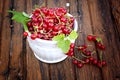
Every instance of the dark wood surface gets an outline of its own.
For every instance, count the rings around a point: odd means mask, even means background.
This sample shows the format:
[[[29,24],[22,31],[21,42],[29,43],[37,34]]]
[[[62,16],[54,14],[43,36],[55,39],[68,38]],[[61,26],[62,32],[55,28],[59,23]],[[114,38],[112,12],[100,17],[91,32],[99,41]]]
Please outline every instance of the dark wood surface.
[[[120,0],[0,0],[0,80],[120,80]],[[78,33],[79,35],[77,39],[75,44],[78,45],[87,44],[94,45],[94,46],[89,49],[95,49],[95,45],[95,44],[86,40],[86,36],[89,34],[94,34],[102,38],[103,39],[103,43],[106,45],[106,49],[103,55],[103,59],[107,61],[107,66],[100,68],[97,67],[92,65],[84,65],[84,67],[80,69],[75,66],[71,63],[71,59],[69,57],[65,60],[59,63],[55,64],[48,64],[41,62],[35,58],[34,54],[33,53],[29,47],[28,43],[22,34],[23,32],[23,27],[22,25],[11,20],[10,19],[12,15],[11,15],[6,11],[10,9],[14,9],[18,11],[24,11],[31,14],[33,7],[34,9],[34,5],[41,5],[44,3],[45,6],[52,7],[64,7],[66,8],[66,3],[70,3],[70,7],[68,9],[70,13],[74,16],[80,16],[75,18],[78,20],[79,28]],[[98,58],[98,54],[97,54],[93,57]],[[78,55],[77,53],[79,52],[75,51],[76,56]]]

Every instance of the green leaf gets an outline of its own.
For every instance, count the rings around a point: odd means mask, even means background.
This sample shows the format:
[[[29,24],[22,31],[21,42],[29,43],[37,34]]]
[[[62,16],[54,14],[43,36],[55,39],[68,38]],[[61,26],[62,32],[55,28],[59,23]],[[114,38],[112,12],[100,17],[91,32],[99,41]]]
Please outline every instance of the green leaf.
[[[74,40],[78,37],[78,33],[77,35],[76,31],[73,30],[68,37],[70,40]]]
[[[65,34],[60,34],[58,35],[53,37],[52,40],[57,41],[59,41],[64,40],[65,36]]]
[[[62,49],[63,52],[66,53],[69,51],[70,45],[70,40],[61,40],[60,42],[59,40],[57,46]]]
[[[26,17],[30,18],[30,17],[27,13],[23,12],[21,13]]]
[[[99,38],[96,38],[97,43],[98,42],[102,42],[102,39],[98,37]]]
[[[26,31],[28,31],[28,28],[26,24],[29,20],[30,18],[25,16],[26,14],[21,12],[13,11],[9,10],[8,12],[13,14],[12,20],[16,20],[15,21],[20,23],[23,24],[25,32]]]

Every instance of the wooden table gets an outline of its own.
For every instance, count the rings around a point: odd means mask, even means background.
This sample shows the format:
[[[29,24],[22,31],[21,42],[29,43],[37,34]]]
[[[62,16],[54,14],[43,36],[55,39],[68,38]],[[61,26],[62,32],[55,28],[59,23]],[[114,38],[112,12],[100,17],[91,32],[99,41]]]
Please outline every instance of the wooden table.
[[[118,0],[0,0],[0,80],[120,80],[120,1]],[[11,14],[10,16],[7,12],[8,9],[14,9],[18,11],[24,11],[28,13],[32,13],[32,8],[34,8],[34,5],[41,5],[43,4],[49,7],[66,7],[66,3],[70,3],[70,7],[66,9],[70,10],[69,11],[73,16],[77,16],[76,18],[78,22],[79,26],[79,30],[78,33],[79,35],[75,44],[78,45],[87,44],[94,45],[89,49],[94,49],[96,48],[94,42],[90,42],[86,40],[86,36],[89,34],[95,34],[95,35],[100,37],[103,39],[103,43],[106,45],[106,49],[103,55],[103,59],[107,61],[107,66],[103,67],[104,68],[99,68],[91,64],[85,65],[80,69],[71,63],[71,58],[68,57],[67,59],[59,63],[55,64],[48,64],[41,62],[35,58],[34,54],[33,53],[29,47],[28,43],[22,34],[23,32],[23,27],[22,25],[11,20],[10,21]],[[95,57],[93,58],[98,58],[98,54],[97,54],[93,56]],[[78,52],[79,51],[75,51],[76,57]]]

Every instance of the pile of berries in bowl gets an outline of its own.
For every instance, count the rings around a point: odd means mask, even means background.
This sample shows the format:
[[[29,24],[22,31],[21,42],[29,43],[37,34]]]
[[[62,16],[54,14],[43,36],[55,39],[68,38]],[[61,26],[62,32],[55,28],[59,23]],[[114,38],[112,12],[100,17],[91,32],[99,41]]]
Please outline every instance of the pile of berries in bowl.
[[[30,36],[32,40],[33,38],[33,40],[37,38],[45,40],[52,40],[53,37],[57,35],[62,33],[63,34],[67,35],[65,36],[69,35],[72,30],[73,30],[74,20],[73,16],[67,13],[67,10],[64,8],[51,8],[43,7],[41,8],[36,8],[32,14],[29,22],[27,22],[28,29],[31,35]],[[26,31],[24,34],[24,36],[27,36],[28,35]]]

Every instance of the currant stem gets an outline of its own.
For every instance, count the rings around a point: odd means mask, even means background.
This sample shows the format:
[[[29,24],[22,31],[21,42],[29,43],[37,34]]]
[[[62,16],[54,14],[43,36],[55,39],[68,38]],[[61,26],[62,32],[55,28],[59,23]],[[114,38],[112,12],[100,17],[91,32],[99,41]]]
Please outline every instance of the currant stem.
[[[56,14],[54,11],[54,13],[59,22],[60,23],[61,23],[59,18]]]
[[[80,52],[83,57],[89,58],[91,56],[87,56],[85,55],[81,52]]]
[[[97,52],[95,51],[96,50],[92,51],[91,55],[95,54]]]
[[[102,63],[102,59],[103,51],[101,51],[99,56],[100,58],[100,60]]]
[[[85,61],[81,60],[78,58],[74,56],[71,57],[83,63],[85,63]]]

